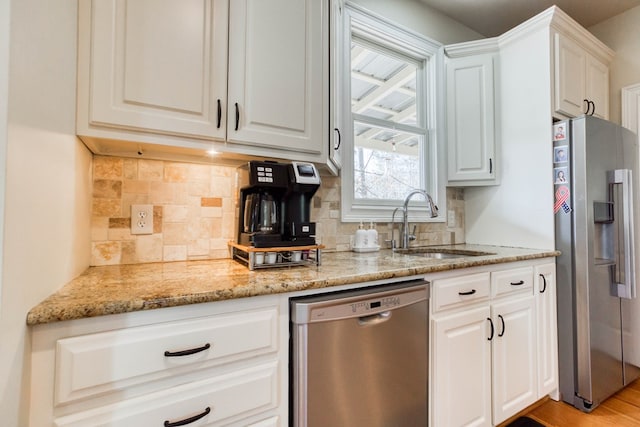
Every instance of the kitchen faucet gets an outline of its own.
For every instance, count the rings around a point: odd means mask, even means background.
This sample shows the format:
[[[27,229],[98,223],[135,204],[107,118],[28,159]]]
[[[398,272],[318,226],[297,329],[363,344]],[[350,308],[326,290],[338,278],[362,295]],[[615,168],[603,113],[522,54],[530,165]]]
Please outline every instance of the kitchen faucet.
[[[425,190],[417,189],[408,194],[405,200],[402,208],[396,208],[403,210],[403,218],[402,241],[401,247],[405,249],[409,247],[409,241],[417,239],[414,233],[409,234],[408,230],[408,205],[410,200],[414,195],[419,194],[423,195],[426,199],[431,218],[434,218],[438,216],[438,208],[435,204],[432,198]],[[392,218],[392,222],[394,222],[395,213],[395,209]],[[392,241],[393,239],[393,223],[392,225]],[[414,232],[415,234],[415,226],[414,228]]]

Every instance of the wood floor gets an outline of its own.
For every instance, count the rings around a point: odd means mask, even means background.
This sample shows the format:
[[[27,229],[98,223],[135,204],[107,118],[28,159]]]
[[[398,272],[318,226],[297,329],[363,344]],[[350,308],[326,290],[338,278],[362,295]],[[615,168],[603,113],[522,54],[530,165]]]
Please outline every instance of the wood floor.
[[[640,426],[640,380],[637,380],[624,389],[608,399],[588,415],[563,402],[549,400],[528,412],[527,416],[549,427],[579,427],[614,426],[618,427],[631,426]]]

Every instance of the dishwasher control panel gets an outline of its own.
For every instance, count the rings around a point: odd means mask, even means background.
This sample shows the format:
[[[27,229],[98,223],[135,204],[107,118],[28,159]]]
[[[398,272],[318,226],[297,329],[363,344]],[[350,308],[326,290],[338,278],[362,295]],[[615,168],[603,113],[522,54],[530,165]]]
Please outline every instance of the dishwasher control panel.
[[[295,308],[292,312],[292,322],[298,324],[309,323],[369,316],[390,311],[428,299],[428,284],[424,281],[414,282],[410,286],[395,288],[391,290],[385,290],[377,288],[367,290],[361,289],[357,291],[318,296],[301,299],[295,302]]]

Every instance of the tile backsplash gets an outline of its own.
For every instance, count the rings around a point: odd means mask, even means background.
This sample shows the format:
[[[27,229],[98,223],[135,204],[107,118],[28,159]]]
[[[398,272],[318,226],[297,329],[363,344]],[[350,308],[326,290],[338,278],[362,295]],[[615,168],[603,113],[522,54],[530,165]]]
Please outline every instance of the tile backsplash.
[[[133,264],[150,262],[229,258],[227,242],[235,237],[236,180],[234,167],[102,156],[95,155],[93,163],[92,237],[91,265]],[[322,185],[314,197],[311,219],[317,223],[318,240],[329,250],[350,251],[350,239],[359,224],[340,222],[340,177],[322,176]],[[455,214],[455,227],[448,227],[447,223],[418,224],[419,244],[443,244],[464,242],[464,212],[463,189],[447,189],[447,209]],[[131,235],[130,230],[131,204],[153,204],[154,224],[153,235]],[[381,242],[390,236],[390,225],[376,224]]]

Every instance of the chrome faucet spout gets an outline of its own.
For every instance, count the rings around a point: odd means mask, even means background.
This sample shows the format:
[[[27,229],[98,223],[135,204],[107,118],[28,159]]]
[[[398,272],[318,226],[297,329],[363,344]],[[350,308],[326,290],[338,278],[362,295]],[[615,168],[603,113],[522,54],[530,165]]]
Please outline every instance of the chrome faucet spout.
[[[434,218],[438,216],[438,209],[433,200],[431,196],[424,190],[420,189],[413,191],[409,193],[405,199],[403,206],[403,219],[402,242],[402,248],[408,248],[410,240],[416,240],[416,235],[410,235],[408,231],[408,205],[412,197],[417,194],[424,196],[427,202],[427,208],[429,209],[430,217]]]

